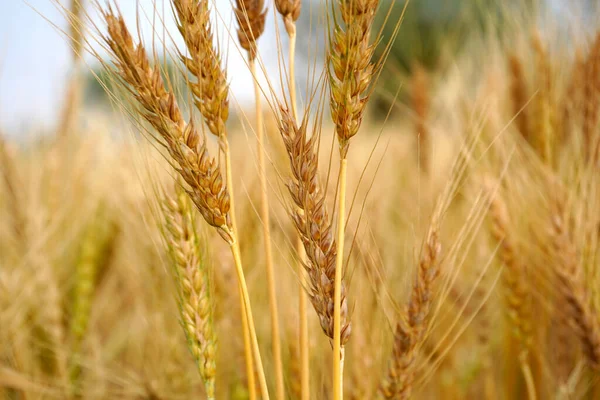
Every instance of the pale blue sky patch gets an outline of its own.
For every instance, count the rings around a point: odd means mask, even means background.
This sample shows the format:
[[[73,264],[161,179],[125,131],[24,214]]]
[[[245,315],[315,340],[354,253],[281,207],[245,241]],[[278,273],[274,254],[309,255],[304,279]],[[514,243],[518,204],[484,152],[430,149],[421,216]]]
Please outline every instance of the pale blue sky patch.
[[[71,69],[70,51],[68,41],[52,23],[66,30],[67,24],[60,10],[53,0],[0,0],[0,125],[11,130],[25,130],[31,128],[51,128],[59,114],[64,95],[65,84]],[[217,13],[213,12],[213,28],[216,32],[224,59],[227,63],[233,107],[237,101],[244,103],[253,98],[252,79],[245,62],[245,52],[237,46],[236,26],[230,2],[226,0],[215,0]],[[163,48],[162,38],[165,37],[166,47],[172,55],[174,48],[173,40],[180,49],[184,49],[168,1],[162,0],[116,0],[130,28],[134,32],[136,21],[136,3],[139,3],[140,11],[139,18],[143,40],[148,47],[152,45],[152,32],[156,34],[156,46],[159,50]],[[259,41],[260,56],[271,76],[278,76],[277,54],[273,13],[269,10],[264,36]],[[88,7],[89,13],[100,29],[105,28],[96,10]],[[90,65],[95,62],[89,55],[85,60]],[[156,18],[156,26],[152,26],[152,18]],[[171,34],[164,35],[163,22],[166,31]],[[67,0],[60,0],[66,5]],[[279,81],[271,83],[278,85]]]

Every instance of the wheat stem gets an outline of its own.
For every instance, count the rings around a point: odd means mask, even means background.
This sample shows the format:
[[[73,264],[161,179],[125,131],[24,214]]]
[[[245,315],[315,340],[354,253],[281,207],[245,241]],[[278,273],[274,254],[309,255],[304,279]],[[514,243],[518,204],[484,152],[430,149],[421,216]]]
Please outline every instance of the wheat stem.
[[[291,105],[293,115],[297,124],[298,122],[298,115],[296,93],[295,68],[295,58],[296,38],[296,34],[295,30],[289,33],[289,85]]]
[[[299,333],[300,355],[300,360],[301,400],[309,400],[310,396],[310,382],[309,349],[309,338],[307,312],[307,295],[304,289],[304,284],[307,283],[302,270],[306,258],[306,254],[300,235],[297,236],[296,248],[300,259],[298,265],[299,270],[298,270],[300,282],[299,305]]]
[[[248,316],[245,305],[245,301],[241,281],[238,286],[242,325],[245,363],[247,379],[248,394],[250,400],[254,400],[257,398],[256,389],[256,381],[254,365],[254,361]],[[237,236],[237,222],[235,214],[235,204],[233,190],[233,176],[231,162],[231,153],[226,133],[219,135],[219,143],[221,151],[224,155],[226,166],[226,177],[227,185],[230,189],[230,215],[232,228],[236,238]]]
[[[229,243],[240,285],[241,293],[247,318],[250,335],[259,382],[261,393],[265,400],[269,400],[269,394],[267,385],[259,347],[251,308],[249,296],[242,266],[241,256],[238,241],[235,239]]]
[[[529,400],[537,400],[535,385],[533,376],[528,360],[528,356],[527,352],[523,352],[520,356],[520,362],[527,390]]]
[[[244,349],[244,353],[249,399],[256,400],[256,388],[254,364],[250,334],[245,306],[241,285],[238,285],[242,325]],[[233,192],[233,178],[231,162],[231,153],[226,133],[219,135],[219,141],[220,149],[224,156],[226,165],[226,177],[227,185],[230,189],[230,215],[232,228],[235,236],[237,237],[237,223],[235,213],[235,204]]]
[[[257,396],[256,391],[256,380],[254,366],[254,360],[252,352],[252,341],[251,339],[248,321],[248,316],[246,310],[242,287],[240,282],[238,285],[242,321],[242,325],[244,346],[244,353],[247,381],[249,400],[256,400]]]
[[[265,146],[264,139],[263,118],[261,102],[261,92],[256,73],[256,64],[255,59],[251,58],[249,62],[250,71],[253,77],[254,84],[255,102],[258,155],[259,181],[261,194],[260,215],[262,221],[266,271],[269,302],[271,318],[272,348],[274,361],[276,390],[276,398],[280,400],[285,400],[285,394],[283,372],[283,366],[281,354],[277,300],[272,257],[272,251],[270,227],[270,220],[265,161]]]
[[[345,215],[345,202],[347,165],[347,158],[343,157],[340,164],[339,181],[339,199],[338,212],[337,235],[338,250],[336,257],[335,277],[334,284],[334,321],[333,344],[333,372],[334,400],[339,400],[343,399],[343,372],[344,350],[341,344],[341,289],[344,249]]]

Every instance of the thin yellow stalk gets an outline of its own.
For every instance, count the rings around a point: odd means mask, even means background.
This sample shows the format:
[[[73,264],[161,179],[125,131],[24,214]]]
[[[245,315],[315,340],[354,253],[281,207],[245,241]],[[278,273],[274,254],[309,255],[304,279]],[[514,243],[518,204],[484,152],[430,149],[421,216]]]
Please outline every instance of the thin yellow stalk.
[[[238,286],[239,291],[240,305],[242,317],[242,324],[244,347],[244,351],[246,368],[248,392],[250,400],[256,400],[257,397],[256,392],[256,384],[254,367],[253,363],[254,363],[252,351],[252,343],[248,323],[248,316],[246,310],[241,283]]]
[[[295,28],[293,31],[288,32],[289,40],[289,59],[290,91],[290,95],[292,111],[296,123],[298,123],[298,115],[296,97],[295,69],[295,58],[296,36]]]
[[[238,285],[240,304],[240,308],[242,316],[242,325],[245,361],[249,399],[256,400],[256,386],[254,366],[250,333],[248,325],[248,318],[245,307],[241,285]],[[226,166],[226,175],[227,187],[230,188],[230,214],[231,222],[234,234],[237,238],[237,224],[235,214],[235,204],[233,190],[233,177],[231,163],[231,154],[227,135],[224,131],[219,138],[220,150],[224,155]]]
[[[533,376],[528,360],[528,356],[527,352],[523,352],[520,357],[520,362],[527,390],[529,400],[537,400],[535,385]]]
[[[270,228],[270,221],[265,162],[265,149],[260,87],[256,75],[256,64],[254,58],[250,58],[249,63],[250,71],[253,77],[254,84],[257,133],[259,179],[261,195],[260,216],[262,221],[265,256],[265,262],[271,319],[272,343],[272,348],[274,361],[276,388],[276,398],[279,400],[285,400],[285,390],[283,374],[283,367],[281,353],[277,301],[272,258],[272,250]]]
[[[300,261],[298,266],[299,270],[300,287],[299,300],[299,333],[300,355],[300,360],[301,400],[309,400],[310,396],[309,359],[309,338],[307,312],[307,296],[304,289],[304,285],[305,281],[303,273],[303,264],[306,259],[306,255],[302,241],[299,235],[297,237],[296,247]]]
[[[343,399],[343,379],[344,349],[341,343],[341,289],[344,248],[345,218],[345,201],[347,166],[347,158],[343,157],[340,164],[339,181],[339,202],[338,209],[337,240],[338,248],[336,256],[336,263],[334,287],[334,322],[333,345],[333,386],[334,400],[339,400]]]
[[[266,400],[269,400],[269,394],[265,375],[259,348],[258,343],[250,302],[248,291],[244,275],[239,247],[237,239],[230,242],[230,248],[239,279],[241,293],[247,321],[254,354],[254,358],[257,370],[262,397]]]

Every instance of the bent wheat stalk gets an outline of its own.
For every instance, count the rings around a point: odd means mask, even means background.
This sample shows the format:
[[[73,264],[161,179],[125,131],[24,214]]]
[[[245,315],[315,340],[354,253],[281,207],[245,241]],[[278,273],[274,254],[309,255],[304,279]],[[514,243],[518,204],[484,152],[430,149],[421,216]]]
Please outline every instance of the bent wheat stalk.
[[[264,398],[269,399],[268,390],[256,334],[249,297],[239,251],[239,243],[231,220],[229,191],[223,179],[215,159],[210,156],[205,142],[192,122],[186,123],[172,93],[166,90],[160,71],[150,65],[145,49],[142,44],[135,45],[122,16],[114,12],[109,5],[103,15],[108,27],[108,35],[104,39],[116,63],[116,72],[124,85],[141,107],[138,111],[141,115],[156,131],[170,155],[174,163],[174,167],[187,185],[186,192],[208,224],[213,226],[230,247],[234,261],[245,309],[261,391]]]

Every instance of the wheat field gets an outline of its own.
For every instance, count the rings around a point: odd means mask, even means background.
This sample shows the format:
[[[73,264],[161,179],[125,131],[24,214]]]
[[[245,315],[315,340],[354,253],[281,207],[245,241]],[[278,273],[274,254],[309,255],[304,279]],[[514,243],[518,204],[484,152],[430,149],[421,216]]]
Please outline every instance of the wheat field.
[[[154,29],[160,33],[164,19],[173,18],[177,29],[157,44],[140,38],[137,26],[123,19],[118,1],[55,2],[64,15],[75,71],[86,71],[91,57],[105,75],[96,75],[110,99],[112,111],[84,112],[82,74],[75,73],[61,97],[63,105],[54,133],[20,140],[0,134],[0,397],[4,399],[491,399],[600,399],[600,24],[582,25],[577,17],[559,19],[541,7],[524,15],[519,8],[506,10],[505,28],[493,34],[475,33],[442,69],[413,63],[410,74],[401,72],[390,56],[403,37],[403,19],[394,17],[388,2],[377,0],[327,0],[321,10],[324,47],[307,71],[298,65],[296,40],[307,34],[298,20],[309,7],[303,0],[237,0],[231,4],[235,18],[229,31],[253,79],[252,103],[242,106],[235,102],[212,0],[170,0],[155,9]],[[271,40],[278,50],[279,74],[265,78],[260,43]],[[276,37],[262,34],[270,17],[282,22]],[[383,117],[373,112],[374,98],[388,99]],[[165,55],[175,67],[167,72]]]

